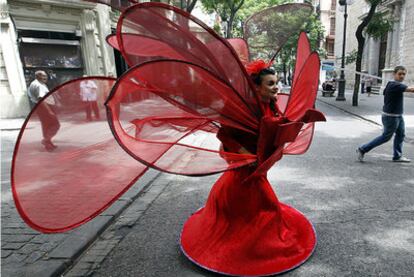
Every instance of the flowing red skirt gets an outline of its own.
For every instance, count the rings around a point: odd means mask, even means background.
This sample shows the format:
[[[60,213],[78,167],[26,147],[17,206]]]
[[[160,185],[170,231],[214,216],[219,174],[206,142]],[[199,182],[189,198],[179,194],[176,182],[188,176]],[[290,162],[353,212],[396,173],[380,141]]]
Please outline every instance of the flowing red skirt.
[[[293,208],[279,202],[268,181],[266,176],[259,176],[248,183],[241,182],[253,172],[254,168],[244,167],[239,169],[225,172],[213,186],[205,206],[192,215],[185,224],[181,236],[181,247],[185,255],[196,264],[211,271],[229,275],[256,276],[272,275],[290,270],[304,263],[311,256],[316,244],[316,236],[312,224],[299,212]]]

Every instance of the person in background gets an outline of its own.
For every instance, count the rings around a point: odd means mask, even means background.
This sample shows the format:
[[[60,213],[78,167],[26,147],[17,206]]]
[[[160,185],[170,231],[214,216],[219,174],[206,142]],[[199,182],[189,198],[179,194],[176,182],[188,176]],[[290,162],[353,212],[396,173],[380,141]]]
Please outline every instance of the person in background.
[[[388,82],[384,91],[384,103],[382,115],[383,133],[379,136],[368,143],[359,147],[356,151],[358,156],[359,161],[363,162],[365,154],[374,148],[390,140],[395,133],[393,145],[393,162],[409,162],[411,160],[402,156],[402,148],[405,135],[405,125],[403,115],[403,106],[404,92],[409,92],[414,93],[414,87],[409,87],[401,82],[403,82],[407,72],[404,66],[398,66],[394,68],[394,80]]]
[[[51,95],[47,97],[42,101],[39,101],[46,96],[49,91],[47,85],[48,77],[45,71],[40,70],[35,72],[35,80],[32,81],[28,89],[28,94],[30,100],[34,107],[38,103],[39,103],[35,111],[37,114],[41,123],[43,139],[42,139],[41,143],[47,151],[54,151],[57,147],[52,141],[52,139],[56,134],[60,128],[60,124],[55,111],[56,102],[53,96]]]
[[[364,94],[365,92],[365,82],[366,76],[365,74],[361,74],[361,94]],[[364,73],[368,73],[365,71],[361,72]]]
[[[368,97],[370,97],[372,92],[372,89],[373,81],[372,77],[368,76],[367,76],[363,79],[365,79],[364,83],[365,83],[366,90]]]
[[[84,104],[86,115],[86,120],[91,122],[92,118],[92,111],[93,111],[96,119],[98,120],[100,119],[100,115],[98,106],[97,101],[97,90],[98,88],[95,82],[92,80],[84,79],[80,84],[80,95],[81,99]]]

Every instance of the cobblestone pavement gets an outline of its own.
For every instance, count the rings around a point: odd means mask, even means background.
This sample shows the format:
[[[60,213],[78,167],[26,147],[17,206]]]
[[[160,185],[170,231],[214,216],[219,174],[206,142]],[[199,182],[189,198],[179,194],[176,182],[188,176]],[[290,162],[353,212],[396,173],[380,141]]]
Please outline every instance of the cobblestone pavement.
[[[131,204],[120,216],[113,225],[110,226],[82,255],[72,268],[71,268],[63,275],[67,277],[91,276],[98,269],[105,258],[132,229],[150,206],[152,202],[156,200],[161,193],[167,188],[171,180],[163,178],[157,178],[154,182],[143,191],[138,200]]]
[[[10,171],[12,154],[19,129],[23,120],[13,120],[7,125],[2,122],[1,143],[1,266],[1,276],[6,277],[33,276],[45,277],[50,276],[60,276],[79,256],[113,221],[121,212],[135,200],[138,195],[160,174],[156,171],[150,170],[127,192],[105,212],[90,222],[75,230],[62,234],[42,234],[32,229],[25,224],[19,215],[15,207],[11,191],[10,176]]]
[[[1,223],[1,245],[2,263],[1,276],[11,277],[28,276],[42,276],[89,276],[98,271],[107,256],[119,245],[121,241],[134,227],[143,216],[153,202],[157,200],[170,183],[178,182],[173,178],[158,178],[159,174],[155,171],[149,172],[120,199],[105,212],[89,223],[73,231],[63,234],[53,234],[45,235],[31,229],[22,221],[15,208],[10,188],[10,180],[9,175],[13,148],[22,120],[13,121],[11,125],[4,127],[3,121],[0,126],[2,130],[1,137]],[[380,129],[380,113],[382,105],[382,96],[374,95],[370,97],[361,96],[359,107],[352,107],[350,103],[352,96],[348,91],[346,102],[339,102],[331,98],[318,96],[321,101],[375,124]],[[406,116],[407,134],[411,140],[414,136],[414,98],[406,98]],[[195,267],[188,271],[194,273]],[[200,275],[210,276],[207,272]],[[138,196],[140,201],[134,201]]]
[[[310,149],[304,156],[286,156],[268,172],[268,178],[280,200],[300,210],[314,224],[318,238],[318,245],[312,257],[300,267],[283,275],[292,277],[375,276],[413,276],[414,268],[414,223],[413,164],[391,163],[392,146],[391,142],[370,152],[363,164],[357,160],[355,150],[358,145],[378,134],[378,126],[350,115],[325,104],[318,102],[316,107],[327,114],[328,122],[317,124],[314,140]],[[178,242],[183,224],[190,215],[205,203],[212,185],[219,174],[205,177],[179,177],[163,174],[156,181],[163,180],[167,185],[130,228],[122,228],[116,233],[125,235],[112,249],[93,273],[93,277],[135,276],[152,277],[171,277],[218,276],[193,264],[181,253]],[[404,152],[407,157],[414,157],[414,145],[405,145]],[[86,261],[95,259],[96,253],[91,247],[91,257],[86,253],[80,260]],[[104,243],[106,233],[101,237]],[[109,232],[108,239],[113,240]]]

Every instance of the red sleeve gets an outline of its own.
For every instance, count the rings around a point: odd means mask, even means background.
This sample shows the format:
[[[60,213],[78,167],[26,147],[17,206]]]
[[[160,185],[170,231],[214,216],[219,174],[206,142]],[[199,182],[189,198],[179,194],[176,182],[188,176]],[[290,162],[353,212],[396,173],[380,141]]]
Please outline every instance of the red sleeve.
[[[231,128],[227,127],[221,127],[218,132],[217,134],[217,138],[221,141],[226,151],[237,153],[239,153],[239,151],[242,147],[242,145],[232,138],[231,132]]]

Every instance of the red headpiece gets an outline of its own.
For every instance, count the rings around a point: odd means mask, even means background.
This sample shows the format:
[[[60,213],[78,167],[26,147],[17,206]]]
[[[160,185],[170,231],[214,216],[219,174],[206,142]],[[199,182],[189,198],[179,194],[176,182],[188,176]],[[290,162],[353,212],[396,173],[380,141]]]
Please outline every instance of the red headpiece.
[[[271,66],[271,62],[265,62],[264,60],[260,59],[257,60],[251,61],[251,62],[245,65],[246,70],[248,73],[250,75],[259,73],[260,71]]]

